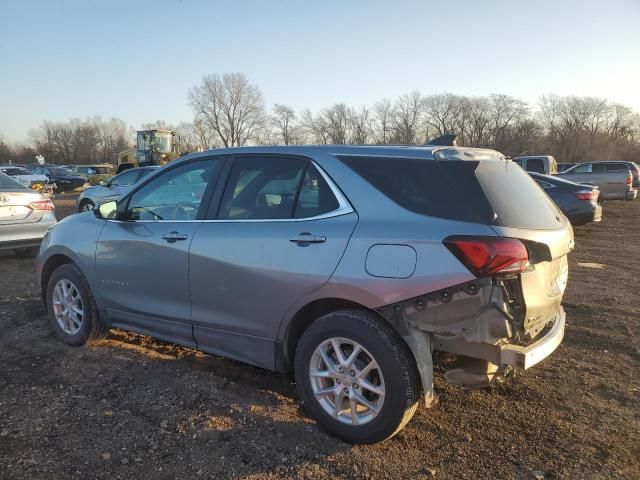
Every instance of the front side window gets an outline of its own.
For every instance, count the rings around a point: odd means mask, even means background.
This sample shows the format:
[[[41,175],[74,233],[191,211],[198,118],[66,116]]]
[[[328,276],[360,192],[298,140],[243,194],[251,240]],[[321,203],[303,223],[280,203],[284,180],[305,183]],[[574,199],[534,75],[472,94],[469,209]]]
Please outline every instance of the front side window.
[[[138,190],[131,197],[127,208],[126,219],[131,220],[171,221],[180,220],[196,220],[206,188],[214,178],[220,160],[208,159],[185,164],[172,169],[153,179]]]

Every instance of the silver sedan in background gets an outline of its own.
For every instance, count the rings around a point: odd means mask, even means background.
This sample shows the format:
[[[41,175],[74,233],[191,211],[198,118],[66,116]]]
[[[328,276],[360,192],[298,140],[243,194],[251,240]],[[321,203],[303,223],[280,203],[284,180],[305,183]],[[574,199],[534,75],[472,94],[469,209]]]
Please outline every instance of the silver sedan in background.
[[[100,184],[87,189],[80,194],[77,200],[78,211],[90,211],[101,204],[109,201],[118,199],[124,194],[129,191],[132,186],[158,168],[157,165],[130,169],[124,171],[105,182],[100,182]]]
[[[56,223],[53,202],[41,194],[22,185],[4,173],[0,173],[0,250],[14,250],[18,257],[35,257],[42,239],[50,227]]]

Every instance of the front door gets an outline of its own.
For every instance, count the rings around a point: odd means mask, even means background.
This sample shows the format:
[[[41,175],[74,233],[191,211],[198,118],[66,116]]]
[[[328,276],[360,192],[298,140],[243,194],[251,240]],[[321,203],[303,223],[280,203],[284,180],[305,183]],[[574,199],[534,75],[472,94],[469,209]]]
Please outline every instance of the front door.
[[[139,187],[123,200],[126,204],[122,213],[122,219],[115,221],[107,220],[97,243],[96,258],[96,271],[106,309],[114,326],[120,326],[174,342],[194,346],[190,322],[189,267],[188,259],[189,247],[201,223],[201,210],[206,209],[203,200],[209,193],[217,176],[219,160],[206,159],[180,164],[153,178]]]
[[[288,309],[298,300],[326,283],[337,266],[357,222],[357,216],[337,189],[331,187],[327,178],[308,160],[295,157],[235,158],[215,219],[205,222],[197,231],[190,250],[190,278],[193,329],[198,348],[268,368],[273,368],[275,342],[279,326]]]

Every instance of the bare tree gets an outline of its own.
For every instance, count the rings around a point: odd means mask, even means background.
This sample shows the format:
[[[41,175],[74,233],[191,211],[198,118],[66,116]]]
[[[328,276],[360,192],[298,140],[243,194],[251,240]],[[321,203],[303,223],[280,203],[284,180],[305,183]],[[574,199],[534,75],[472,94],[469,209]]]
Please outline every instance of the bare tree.
[[[300,124],[304,132],[312,143],[325,145],[330,143],[329,127],[323,115],[314,116],[310,109],[306,108],[301,115]]]
[[[213,74],[204,77],[201,85],[192,88],[189,92],[190,103],[196,116],[200,116],[217,135],[225,147],[241,146],[254,137],[260,129],[264,127],[266,117],[262,95],[258,87],[250,83],[247,77],[241,73],[228,73],[223,75]]]
[[[296,115],[294,110],[290,107],[280,104],[274,104],[273,111],[272,122],[277,131],[278,141],[285,145],[289,145],[295,143],[294,138]]]
[[[419,142],[419,131],[421,127],[421,121],[424,111],[424,99],[418,91],[402,95],[395,100],[393,112],[393,127],[395,140],[403,144],[414,144]]]
[[[394,113],[393,110],[393,102],[387,98],[377,102],[374,106],[373,134],[375,143],[382,144],[388,144],[392,142]]]

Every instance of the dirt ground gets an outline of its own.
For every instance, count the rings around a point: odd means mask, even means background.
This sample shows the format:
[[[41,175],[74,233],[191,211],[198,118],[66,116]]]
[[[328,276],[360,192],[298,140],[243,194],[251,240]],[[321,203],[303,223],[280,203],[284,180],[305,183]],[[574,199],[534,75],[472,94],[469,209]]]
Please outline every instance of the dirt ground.
[[[565,340],[553,356],[534,368],[487,390],[467,390],[447,385],[439,369],[435,379],[441,402],[431,410],[420,408],[410,424],[392,440],[373,446],[350,446],[327,435],[301,411],[293,383],[283,376],[118,330],[92,348],[69,348],[55,339],[35,284],[33,260],[19,260],[11,254],[0,254],[0,478],[234,478],[323,478],[330,476],[365,478],[640,478],[640,280],[640,201],[607,203],[602,223],[576,229],[576,250],[570,257],[570,278],[565,300],[568,324]],[[59,217],[72,212],[73,198],[57,198]]]

